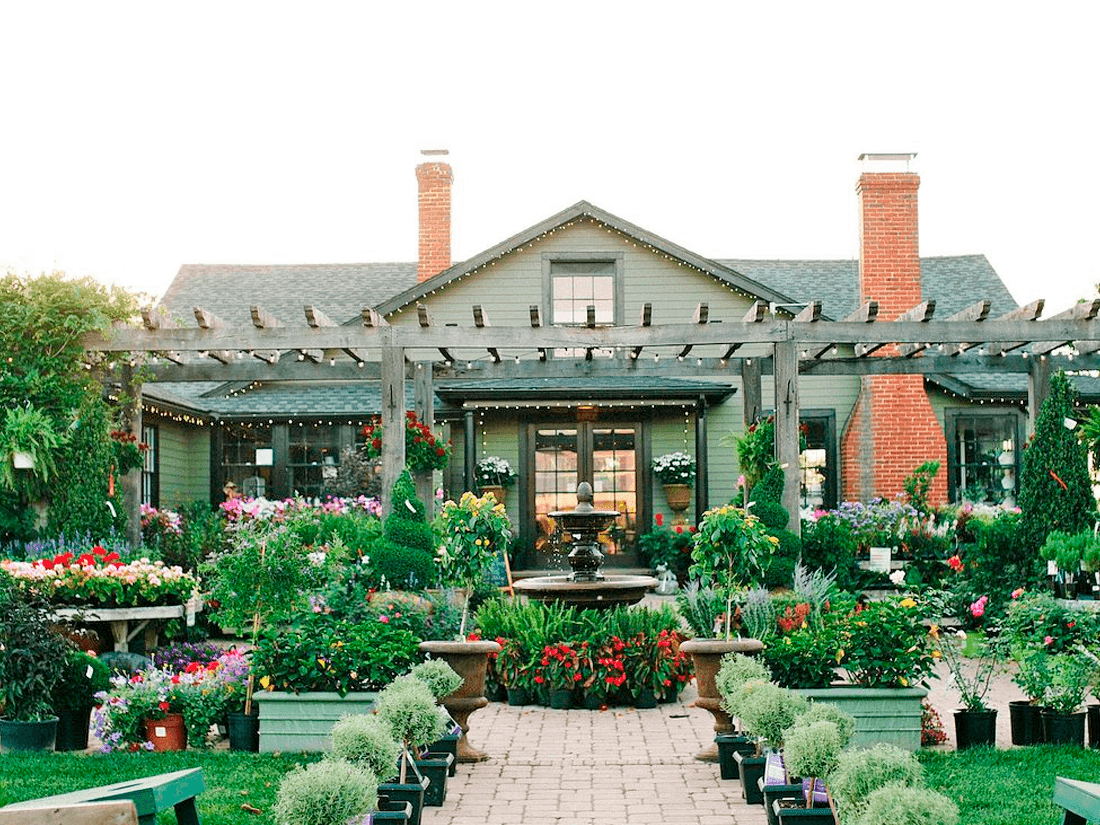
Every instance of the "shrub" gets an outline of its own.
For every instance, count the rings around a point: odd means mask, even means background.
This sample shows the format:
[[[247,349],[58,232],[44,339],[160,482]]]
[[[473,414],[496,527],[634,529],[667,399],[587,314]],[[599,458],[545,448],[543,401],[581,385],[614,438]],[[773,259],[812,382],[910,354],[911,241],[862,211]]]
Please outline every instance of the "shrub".
[[[793,632],[780,635],[770,640],[760,655],[770,669],[777,684],[789,688],[817,688],[826,687],[833,681],[838,649],[835,630],[830,625],[818,630],[813,630],[807,626]]]
[[[869,603],[851,617],[847,624],[847,638],[842,641],[845,653],[841,664],[854,684],[871,687],[910,687],[922,683],[931,672],[933,659],[926,643],[926,635],[913,599],[903,599]]]
[[[334,724],[330,736],[333,756],[368,769],[382,781],[388,781],[396,772],[402,746],[394,736],[391,728],[379,716],[363,714],[351,714],[343,717]]]
[[[828,572],[835,571],[837,587],[847,590],[853,590],[859,586],[861,575],[856,558],[857,542],[848,522],[831,514],[823,514],[815,520],[807,520],[802,522],[802,563],[808,567]]]
[[[715,627],[718,620],[724,613],[726,606],[726,599],[722,592],[709,586],[703,586],[698,582],[693,582],[677,594],[676,603],[680,613],[687,622],[694,636],[701,638],[712,638],[715,634]]]
[[[843,746],[838,727],[834,722],[824,719],[807,721],[805,715],[793,724],[785,733],[783,752],[784,764],[789,774],[809,779],[825,778],[836,766],[838,757]]]
[[[802,552],[802,542],[798,535],[785,529],[772,530],[771,532],[778,542],[764,575],[764,586],[773,589],[790,586],[794,575],[795,569]]]
[[[326,759],[285,775],[280,783],[272,815],[277,825],[344,825],[374,809],[377,804],[378,780],[374,775],[343,760]]]
[[[373,581],[379,586],[387,589],[410,590],[423,590],[434,585],[437,575],[437,569],[432,553],[423,549],[384,541],[377,546],[370,560]]]
[[[416,665],[409,671],[409,675],[425,684],[430,690],[437,702],[448,696],[460,687],[463,683],[463,678],[446,662],[442,660],[430,660]]]
[[[723,706],[731,715],[740,716],[739,709],[730,701],[740,696],[742,686],[749,681],[769,682],[771,674],[767,666],[759,659],[736,653],[723,655],[716,677],[716,686],[722,698]]]
[[[805,699],[789,690],[770,683],[761,683],[753,682],[742,686],[742,695],[735,699],[735,706],[748,731],[774,749],[783,747],[785,733],[808,707]]]
[[[859,821],[860,825],[880,825],[887,822],[893,825],[956,825],[959,821],[959,812],[955,803],[945,796],[929,789],[899,786],[887,786],[871,793],[867,800],[866,810]]]
[[[109,688],[110,668],[98,658],[76,650],[69,650],[65,657],[65,666],[58,680],[53,686],[51,692],[51,704],[54,710],[81,710],[92,707],[95,703],[94,695]]]
[[[822,720],[831,722],[836,726],[842,748],[849,744],[855,731],[856,722],[854,717],[826,701],[812,701],[809,708],[799,721],[799,724],[809,724]]]
[[[915,787],[923,785],[923,769],[914,754],[891,745],[880,744],[868,749],[842,752],[838,758],[837,768],[828,776],[828,786],[843,821],[859,821],[871,793],[888,785]]]

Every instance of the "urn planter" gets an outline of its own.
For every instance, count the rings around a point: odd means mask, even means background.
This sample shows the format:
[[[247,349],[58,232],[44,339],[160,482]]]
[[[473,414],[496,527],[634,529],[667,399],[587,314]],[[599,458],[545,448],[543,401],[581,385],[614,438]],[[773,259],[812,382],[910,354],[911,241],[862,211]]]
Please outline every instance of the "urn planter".
[[[0,719],[0,753],[31,751],[53,751],[55,746],[58,718],[54,716],[41,721],[19,721]]]
[[[856,726],[850,747],[855,748],[867,748],[881,742],[914,752],[920,748],[921,724],[921,701],[929,692],[923,688],[873,688],[838,686],[818,689],[797,689],[795,692],[813,701],[833,704],[855,718]]]
[[[330,747],[329,735],[335,722],[345,715],[369,713],[373,710],[378,693],[372,692],[359,692],[349,693],[342,697],[336,692],[306,692],[299,694],[277,691],[262,691],[255,694],[254,699],[259,705],[259,751],[267,753],[279,751],[327,751]]]
[[[690,507],[692,496],[692,487],[686,484],[666,484],[663,485],[669,509],[673,511],[673,524],[680,525],[685,523],[684,513]]]
[[[715,678],[723,656],[732,652],[755,655],[763,649],[763,643],[755,639],[696,639],[681,642],[680,650],[691,655],[696,675],[697,697],[692,706],[705,709],[715,718],[714,731],[718,735],[735,733],[735,729],[731,718],[721,705],[721,697],[717,688]],[[717,744],[712,743],[696,755],[696,760],[718,762]]]
[[[991,710],[979,711],[962,709],[955,712],[954,717],[956,733],[956,746],[958,750],[963,750],[978,746],[994,747],[996,740],[996,726],[997,710]]]
[[[484,640],[455,642],[441,641],[424,641],[418,647],[433,658],[442,659],[463,678],[463,683],[455,692],[444,698],[442,703],[462,731],[457,746],[457,761],[466,763],[483,761],[489,758],[488,754],[478,750],[471,745],[467,737],[470,728],[469,715],[489,704],[484,695],[489,654],[500,652],[501,648],[496,642]]]

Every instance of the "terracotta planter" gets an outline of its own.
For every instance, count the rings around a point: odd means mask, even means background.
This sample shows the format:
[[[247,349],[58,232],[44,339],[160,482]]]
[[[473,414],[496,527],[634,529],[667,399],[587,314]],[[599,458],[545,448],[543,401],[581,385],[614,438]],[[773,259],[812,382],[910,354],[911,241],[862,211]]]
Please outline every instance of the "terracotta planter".
[[[483,496],[492,492],[497,502],[501,504],[506,504],[507,489],[503,486],[497,485],[484,485],[479,488]]]
[[[187,750],[187,731],[182,714],[168,714],[162,719],[147,719],[143,721],[146,739],[153,743],[153,750],[157,752],[182,751]]]
[[[488,702],[484,695],[489,653],[500,653],[500,645],[492,641],[470,641],[464,642],[424,641],[418,647],[433,658],[442,659],[463,678],[463,684],[452,694],[444,698],[442,703],[462,731],[457,747],[457,761],[465,763],[483,761],[489,758],[487,754],[474,748],[468,741],[469,717],[473,712],[486,706]]]
[[[692,486],[684,484],[663,484],[668,506],[673,512],[673,524],[685,524],[684,512],[690,507]]]
[[[729,715],[721,706],[721,697],[716,686],[715,678],[724,655],[734,652],[753,656],[763,650],[763,644],[758,639],[691,639],[681,643],[680,650],[691,655],[695,670],[698,695],[692,706],[704,708],[713,715],[715,720],[714,731],[718,735],[735,733],[735,728]],[[712,743],[696,755],[696,759],[712,762],[719,761],[717,745]]]

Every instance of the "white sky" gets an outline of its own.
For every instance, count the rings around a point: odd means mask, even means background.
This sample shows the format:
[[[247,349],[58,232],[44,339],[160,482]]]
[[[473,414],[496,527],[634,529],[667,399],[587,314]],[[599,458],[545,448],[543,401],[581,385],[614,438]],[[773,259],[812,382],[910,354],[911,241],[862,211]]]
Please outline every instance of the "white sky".
[[[1095,291],[1100,275],[1094,244],[1100,222],[1100,164],[1096,162],[1100,3],[1071,3],[679,3],[619,2],[397,3],[60,3],[44,1],[0,4],[0,268],[35,273],[56,268],[161,294],[183,263],[301,263],[415,260],[417,235],[415,166],[420,148],[450,148],[453,171],[453,257],[461,261],[583,198],[705,256],[754,258],[855,258],[858,254],[855,187],[859,152],[918,151],[922,255],[985,253],[1020,302],[1046,296],[1048,315]]]

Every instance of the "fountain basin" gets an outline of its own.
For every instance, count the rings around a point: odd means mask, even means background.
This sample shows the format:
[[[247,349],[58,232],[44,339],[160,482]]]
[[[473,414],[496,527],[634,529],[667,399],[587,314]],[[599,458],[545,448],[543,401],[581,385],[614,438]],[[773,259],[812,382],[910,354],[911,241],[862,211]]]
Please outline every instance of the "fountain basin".
[[[646,593],[657,586],[657,579],[651,576],[631,575],[613,575],[601,576],[593,580],[574,579],[573,575],[555,575],[516,580],[514,584],[515,591],[538,601],[561,603],[582,608],[610,609],[615,607],[635,604],[643,599]]]

